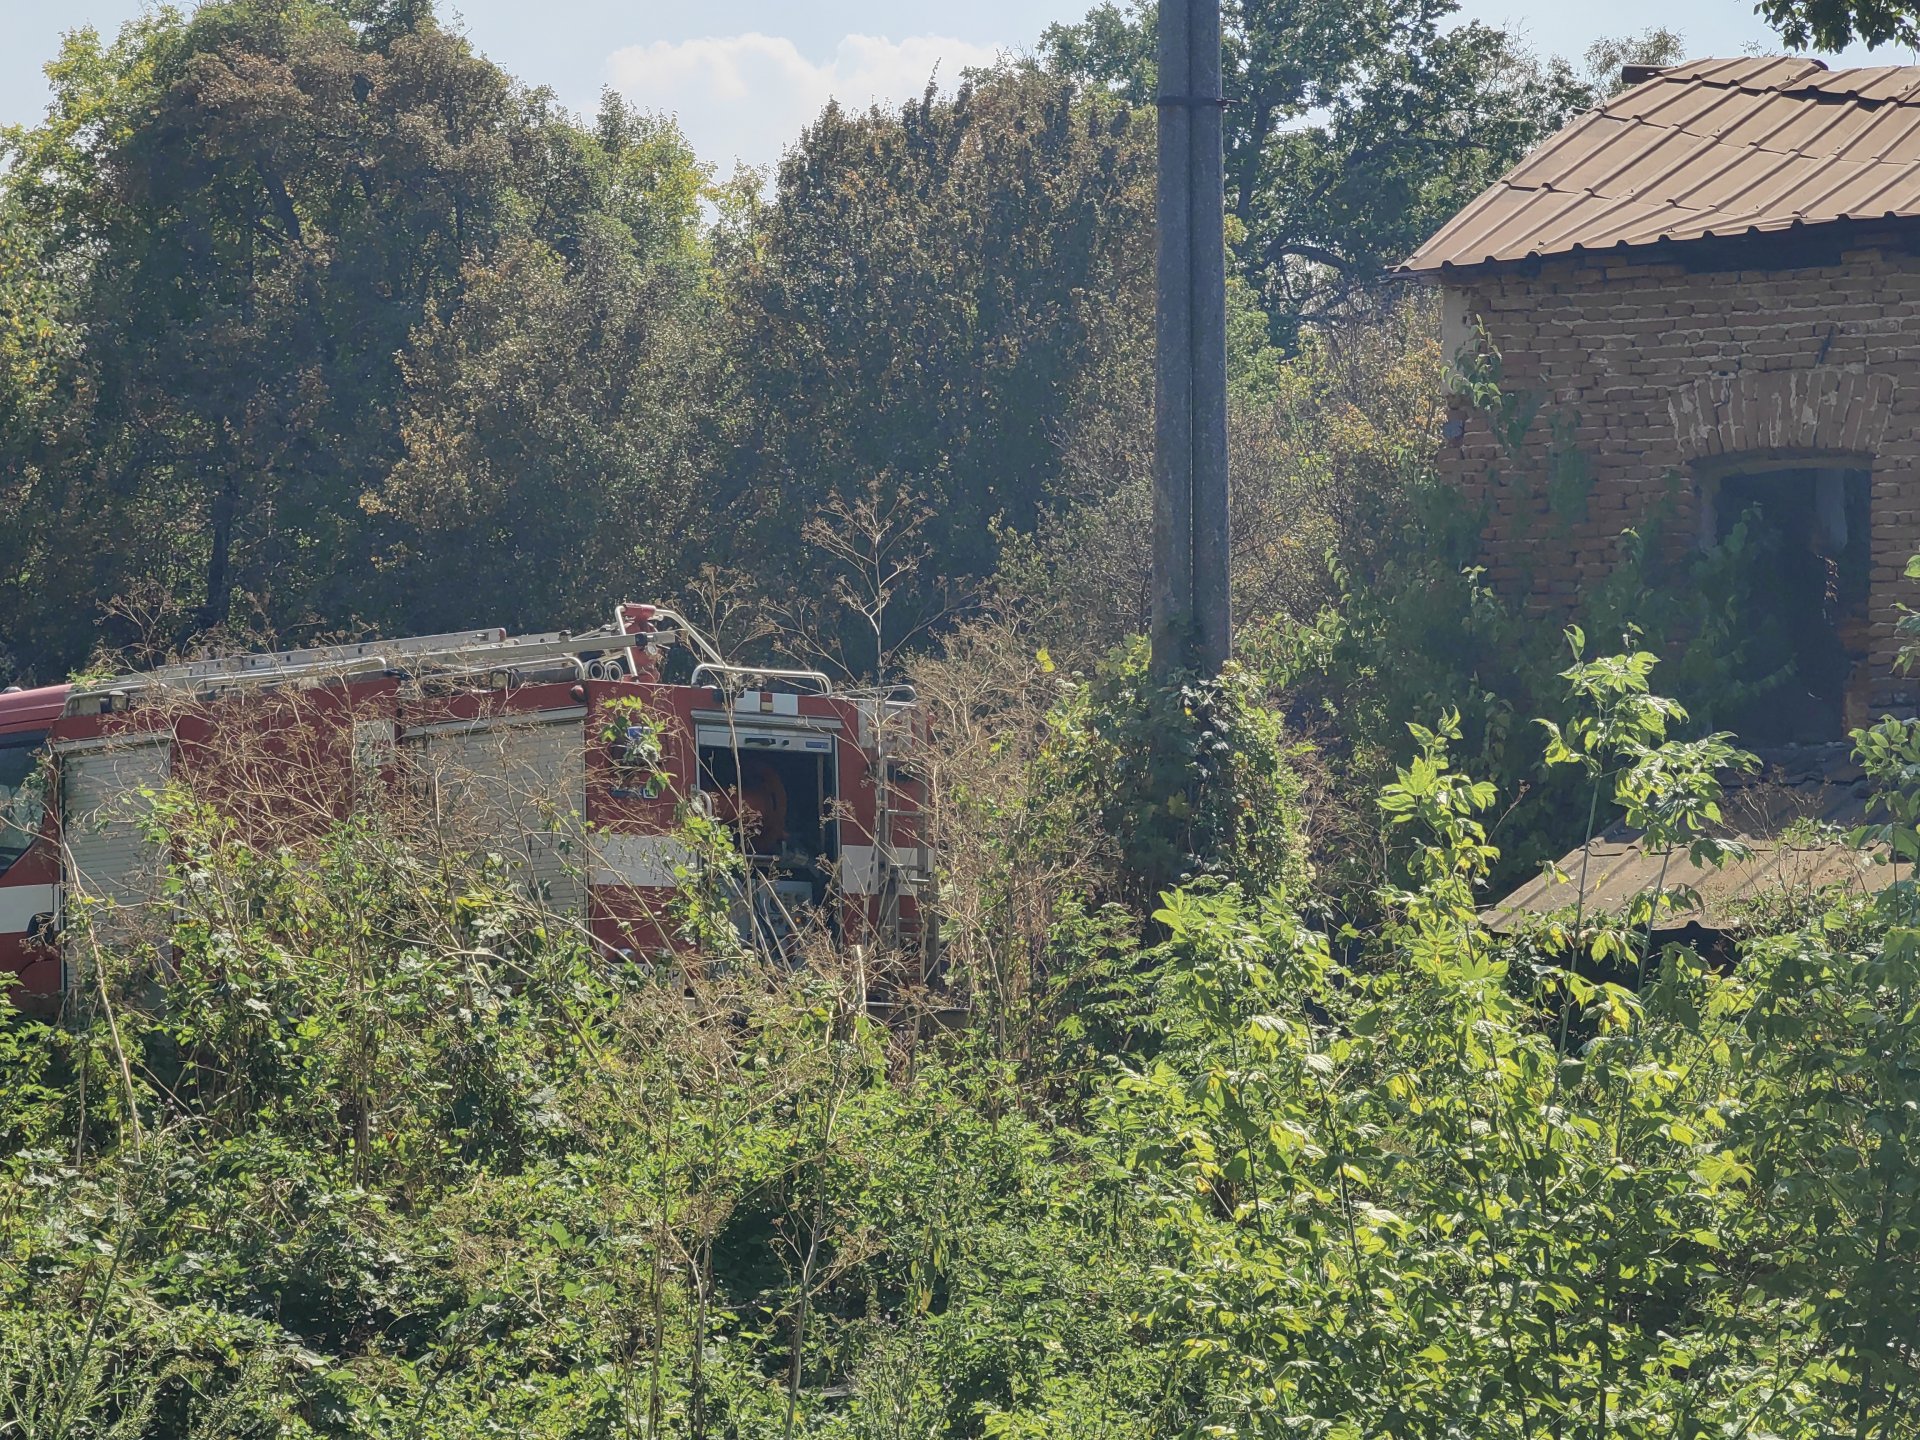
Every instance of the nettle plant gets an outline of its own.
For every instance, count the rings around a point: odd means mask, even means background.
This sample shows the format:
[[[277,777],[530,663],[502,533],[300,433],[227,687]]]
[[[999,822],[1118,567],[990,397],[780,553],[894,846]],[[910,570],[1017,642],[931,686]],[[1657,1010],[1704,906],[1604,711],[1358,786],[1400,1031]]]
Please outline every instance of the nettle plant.
[[[1635,963],[1643,981],[1656,920],[1700,903],[1693,887],[1667,885],[1672,857],[1683,852],[1695,867],[1719,866],[1746,853],[1740,842],[1715,833],[1722,823],[1723,774],[1755,770],[1757,758],[1737,748],[1729,731],[1684,741],[1669,734],[1689,722],[1688,711],[1674,700],[1651,693],[1650,680],[1659,658],[1643,648],[1586,661],[1584,632],[1571,626],[1566,634],[1575,663],[1562,673],[1577,712],[1566,724],[1538,721],[1547,734],[1546,765],[1579,767],[1588,776],[1587,843],[1582,847],[1579,873],[1576,885],[1572,931],[1554,931],[1555,948],[1581,947],[1597,962]],[[1661,856],[1661,869],[1654,888],[1635,897],[1623,917],[1598,917],[1589,932],[1586,908],[1589,864],[1602,795],[1608,788],[1627,825],[1641,833],[1645,850]]]

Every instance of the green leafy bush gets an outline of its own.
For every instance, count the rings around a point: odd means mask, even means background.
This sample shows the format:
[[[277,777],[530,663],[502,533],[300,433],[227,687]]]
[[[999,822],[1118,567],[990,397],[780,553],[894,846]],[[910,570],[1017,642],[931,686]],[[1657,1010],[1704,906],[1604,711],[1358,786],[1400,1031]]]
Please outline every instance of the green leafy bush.
[[[224,808],[177,786],[156,799],[171,858],[165,902],[143,918],[83,905],[70,918],[79,981],[57,1026],[0,1013],[0,1081],[11,1148],[0,1168],[0,1430],[24,1436],[1110,1436],[1759,1436],[1901,1440],[1914,1433],[1920,1192],[1913,1140],[1919,894],[1909,876],[1879,895],[1789,906],[1725,968],[1653,942],[1652,916],[1688,898],[1657,885],[1628,909],[1511,939],[1481,925],[1500,796],[1464,764],[1457,716],[1420,728],[1378,803],[1393,868],[1370,924],[1334,928],[1296,848],[1284,733],[1244,678],[1154,697],[1131,656],[1095,680],[1046,686],[1032,750],[1004,777],[977,773],[974,818],[1036,865],[1076,819],[1108,869],[1058,882],[1015,1027],[986,970],[953,1028],[883,1024],[863,1006],[861,957],[821,947],[797,970],[719,944],[669,978],[597,952],[486,855],[433,844],[397,796],[318,827],[244,836]],[[1680,708],[1650,692],[1651,653],[1577,659],[1563,718],[1538,735],[1556,768],[1636,819],[1659,848],[1711,862],[1718,773],[1738,761],[1722,737],[1675,739]],[[1894,721],[1860,740],[1886,808],[1869,835],[1914,864],[1915,732]],[[1173,856],[1194,878],[1160,896],[1150,947],[1139,912],[1093,895],[1126,854]],[[1183,812],[1138,793],[1159,764],[1191,785]],[[1168,706],[1189,749],[1157,752],[1146,726]],[[1195,738],[1210,731],[1245,745],[1237,762]],[[1124,851],[1119,826],[1162,832]],[[1048,785],[1008,789],[1030,763]]]
[[[1109,656],[1092,680],[1070,690],[1055,718],[1060,749],[1048,761],[1058,765],[1060,782],[1083,800],[1123,859],[1123,895],[1138,902],[1166,887],[1213,875],[1259,889],[1301,880],[1307,871],[1298,820],[1298,787],[1281,718],[1268,706],[1254,677],[1232,663],[1215,679],[1183,676],[1164,683],[1150,677],[1145,642],[1136,640]]]

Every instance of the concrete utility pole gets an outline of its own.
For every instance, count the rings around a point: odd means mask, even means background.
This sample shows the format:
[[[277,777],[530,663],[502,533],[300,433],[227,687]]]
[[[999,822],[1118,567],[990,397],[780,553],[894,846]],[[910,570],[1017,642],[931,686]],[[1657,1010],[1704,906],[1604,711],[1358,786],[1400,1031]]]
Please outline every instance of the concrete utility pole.
[[[1164,677],[1185,668],[1215,675],[1230,655],[1225,315],[1223,107],[1220,0],[1158,0],[1158,92],[1157,273],[1152,652],[1154,673]]]

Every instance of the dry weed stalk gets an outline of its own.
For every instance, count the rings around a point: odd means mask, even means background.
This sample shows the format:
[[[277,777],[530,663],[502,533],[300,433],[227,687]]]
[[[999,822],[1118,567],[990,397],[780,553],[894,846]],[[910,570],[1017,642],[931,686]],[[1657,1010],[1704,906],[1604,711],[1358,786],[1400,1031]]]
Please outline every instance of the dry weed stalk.
[[[1086,824],[1061,825],[1051,802],[1042,763],[1049,735],[1049,715],[1060,696],[1061,680],[1037,654],[1032,634],[1013,618],[994,614],[960,627],[941,655],[916,661],[912,674],[932,740],[923,759],[941,880],[939,910],[949,984],[984,1003],[1003,1055],[1021,1055],[1044,980],[1048,947],[1063,895],[1085,890],[1099,865],[1100,837]]]

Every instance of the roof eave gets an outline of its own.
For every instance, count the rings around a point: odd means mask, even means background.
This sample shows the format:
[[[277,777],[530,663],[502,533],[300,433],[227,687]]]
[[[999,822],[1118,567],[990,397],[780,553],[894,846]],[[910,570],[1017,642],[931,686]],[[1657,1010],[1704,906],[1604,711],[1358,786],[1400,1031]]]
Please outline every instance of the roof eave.
[[[1555,260],[1673,258],[1679,252],[1732,243],[1785,240],[1824,235],[1838,238],[1853,230],[1920,230],[1920,216],[1892,214],[1835,217],[1809,221],[1799,217],[1778,225],[1752,224],[1679,237],[1660,236],[1650,240],[1623,241],[1601,246],[1572,245],[1564,249],[1531,250],[1520,256],[1490,256],[1471,262],[1448,260],[1425,262],[1411,259],[1387,272],[1395,277],[1441,283],[1456,278],[1469,278],[1504,270],[1513,270]]]

